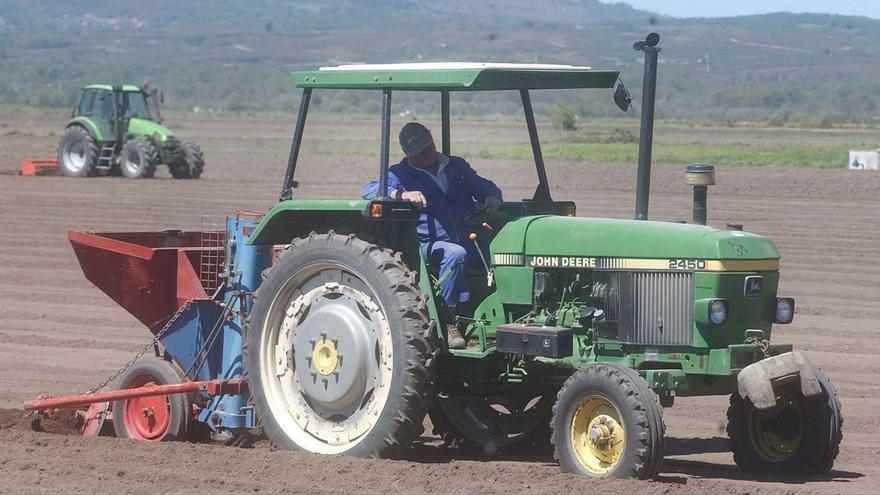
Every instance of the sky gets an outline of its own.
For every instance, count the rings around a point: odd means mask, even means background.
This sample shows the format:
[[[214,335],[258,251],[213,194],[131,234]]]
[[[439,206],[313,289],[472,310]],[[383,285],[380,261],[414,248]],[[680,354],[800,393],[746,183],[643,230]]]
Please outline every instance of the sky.
[[[761,14],[770,12],[819,13],[862,16],[880,19],[880,0],[745,0],[723,1],[665,0],[600,0],[604,3],[627,3],[638,9],[675,17],[722,17]]]

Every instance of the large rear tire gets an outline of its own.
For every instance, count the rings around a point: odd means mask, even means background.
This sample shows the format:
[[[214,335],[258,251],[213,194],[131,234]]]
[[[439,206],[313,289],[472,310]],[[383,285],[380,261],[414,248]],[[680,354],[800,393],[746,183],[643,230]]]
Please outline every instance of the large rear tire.
[[[643,379],[630,370],[618,366],[599,364],[579,370],[566,380],[553,408],[552,437],[556,456],[563,471],[599,478],[631,478],[648,479],[657,476],[663,455],[663,439],[664,428],[659,404]]]
[[[158,151],[152,143],[141,139],[130,139],[122,147],[120,158],[120,170],[125,177],[130,178],[150,178],[154,176],[159,160],[159,156]]]
[[[294,240],[271,269],[255,294],[253,310],[247,326],[244,353],[246,374],[256,411],[270,440],[279,448],[325,454],[343,454],[361,457],[388,457],[409,445],[421,433],[432,387],[430,329],[425,301],[417,286],[416,275],[405,266],[399,253],[385,250],[352,236],[330,233]]]
[[[169,395],[133,398],[116,401],[112,403],[113,419],[113,427],[118,437],[150,442],[181,440],[185,438],[189,427],[192,411],[191,401],[187,394],[173,394]],[[185,381],[183,374],[173,363],[157,357],[147,357],[136,362],[120,377],[118,388],[123,389],[154,385],[164,385],[181,383]]]
[[[783,385],[776,390],[776,406],[767,410],[759,410],[747,399],[742,399],[737,393],[731,394],[727,430],[735,462],[742,469],[748,471],[768,471],[789,473],[820,474],[830,470],[839,451],[839,445],[842,439],[842,422],[841,406],[834,388],[827,376],[819,368],[813,367],[821,388],[821,393],[812,397],[803,397],[798,383],[794,382]]]
[[[170,166],[170,171],[173,177],[177,179],[198,179],[202,174],[205,164],[203,151],[197,143],[189,141],[182,141],[180,148],[180,157],[177,162]]]
[[[75,177],[82,177],[97,175],[98,146],[93,136],[85,129],[77,125],[72,125],[64,130],[58,146],[58,157],[59,169],[64,176]]]

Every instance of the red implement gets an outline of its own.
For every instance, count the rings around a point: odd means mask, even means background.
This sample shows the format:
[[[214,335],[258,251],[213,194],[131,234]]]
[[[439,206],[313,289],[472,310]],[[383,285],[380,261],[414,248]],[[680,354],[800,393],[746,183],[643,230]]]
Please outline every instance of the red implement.
[[[19,173],[20,175],[29,176],[58,175],[58,159],[41,159],[29,158],[24,160]]]
[[[119,390],[103,391],[88,394],[60,397],[48,397],[26,402],[22,405],[24,410],[45,410],[69,408],[92,404],[135,398],[205,391],[213,395],[232,394],[240,394],[246,391],[247,386],[242,379],[226,380],[194,381],[176,384],[154,385]]]
[[[187,300],[209,298],[204,287],[216,287],[218,280],[201,280],[200,273],[209,273],[215,279],[223,265],[223,242],[217,242],[214,247],[202,247],[202,233],[170,230],[158,232],[100,233],[76,231],[69,231],[68,236],[86,278],[148,327],[155,334],[162,326]],[[202,267],[202,263],[210,263],[218,266]]]

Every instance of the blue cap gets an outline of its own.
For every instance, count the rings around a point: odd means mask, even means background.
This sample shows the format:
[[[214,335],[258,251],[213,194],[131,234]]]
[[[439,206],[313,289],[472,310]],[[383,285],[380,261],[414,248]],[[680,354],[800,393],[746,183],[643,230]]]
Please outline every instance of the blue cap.
[[[430,131],[423,125],[417,122],[409,122],[402,127],[399,136],[400,144],[403,150],[407,154],[415,154],[421,151],[433,142],[433,138]]]

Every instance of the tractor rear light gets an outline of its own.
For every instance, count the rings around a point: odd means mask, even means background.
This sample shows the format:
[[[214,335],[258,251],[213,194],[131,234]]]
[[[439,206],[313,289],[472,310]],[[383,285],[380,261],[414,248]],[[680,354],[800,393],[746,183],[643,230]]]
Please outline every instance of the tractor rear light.
[[[728,302],[725,300],[718,299],[716,300],[712,300],[709,304],[709,321],[716,325],[721,325],[725,323],[728,315]]]
[[[381,218],[383,215],[383,205],[380,203],[370,203],[370,216],[373,218]]]
[[[563,204],[563,215],[572,217],[576,216],[576,204],[572,202],[567,202]]]
[[[795,305],[793,298],[777,298],[775,316],[775,323],[780,324],[790,324],[793,320]]]

